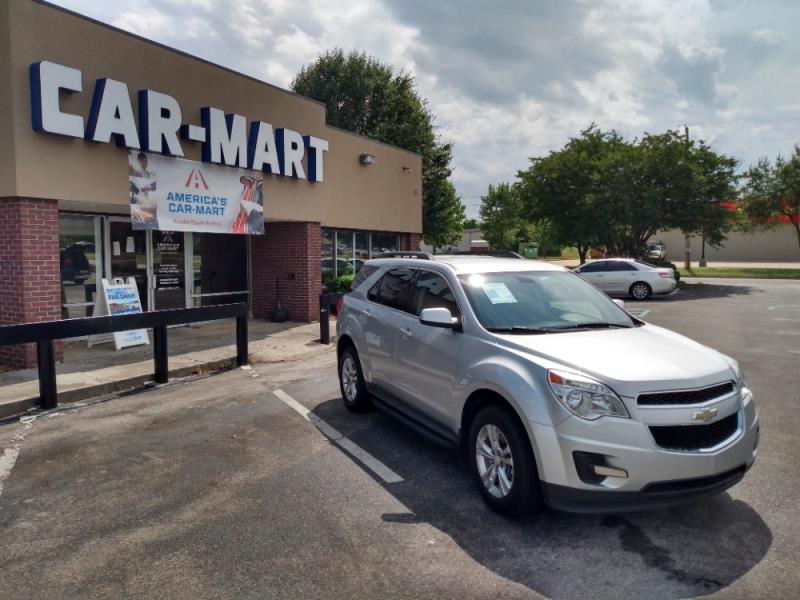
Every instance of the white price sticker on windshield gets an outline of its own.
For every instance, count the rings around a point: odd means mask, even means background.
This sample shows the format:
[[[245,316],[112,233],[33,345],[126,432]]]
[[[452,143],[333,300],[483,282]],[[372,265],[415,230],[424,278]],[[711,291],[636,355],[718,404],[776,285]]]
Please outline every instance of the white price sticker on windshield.
[[[516,303],[517,300],[508,288],[505,283],[486,283],[481,285],[481,287],[492,304],[507,304]]]

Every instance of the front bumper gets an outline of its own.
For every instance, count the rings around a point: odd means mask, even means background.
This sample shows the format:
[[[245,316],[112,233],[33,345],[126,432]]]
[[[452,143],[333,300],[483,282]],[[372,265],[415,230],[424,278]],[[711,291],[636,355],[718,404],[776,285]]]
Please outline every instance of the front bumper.
[[[603,418],[593,421],[570,417],[555,427],[530,422],[530,429],[545,500],[551,507],[571,512],[617,512],[668,507],[691,502],[723,491],[740,481],[755,460],[758,443],[758,417],[753,401],[738,408],[740,425],[736,433],[717,448],[700,451],[683,451],[667,450],[657,446],[646,423],[631,419]],[[574,452],[602,455],[608,467],[624,471],[628,477],[607,477],[597,482],[587,483],[578,475]]]
[[[589,489],[579,489],[542,482],[542,490],[545,502],[549,506],[558,510],[576,513],[612,513],[662,509],[689,504],[725,491],[743,479],[745,473],[753,463],[743,465],[733,470],[709,477],[661,482],[655,482],[639,492],[611,491],[601,491]]]

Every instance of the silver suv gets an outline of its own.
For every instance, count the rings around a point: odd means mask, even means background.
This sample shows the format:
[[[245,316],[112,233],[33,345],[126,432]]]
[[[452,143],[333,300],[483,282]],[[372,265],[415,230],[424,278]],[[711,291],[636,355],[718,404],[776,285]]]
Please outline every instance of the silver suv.
[[[739,482],[756,458],[759,434],[757,410],[736,360],[668,330],[644,322],[627,313],[621,305],[564,268],[537,261],[468,256],[432,256],[421,253],[392,253],[390,257],[366,261],[342,305],[337,325],[338,370],[344,404],[356,413],[376,405],[435,441],[464,450],[481,494],[494,510],[514,517],[546,505],[571,512],[613,512],[668,507],[716,494]]]

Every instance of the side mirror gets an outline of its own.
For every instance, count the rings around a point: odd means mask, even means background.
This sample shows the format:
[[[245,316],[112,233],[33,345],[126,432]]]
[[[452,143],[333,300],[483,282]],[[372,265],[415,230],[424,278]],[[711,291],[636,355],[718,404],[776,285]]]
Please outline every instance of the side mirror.
[[[625,310],[625,303],[623,300],[619,299],[612,299],[613,302],[622,309]]]
[[[458,329],[460,325],[458,319],[454,318],[448,308],[440,308],[427,308],[422,310],[419,319],[422,324],[430,326],[451,329]]]

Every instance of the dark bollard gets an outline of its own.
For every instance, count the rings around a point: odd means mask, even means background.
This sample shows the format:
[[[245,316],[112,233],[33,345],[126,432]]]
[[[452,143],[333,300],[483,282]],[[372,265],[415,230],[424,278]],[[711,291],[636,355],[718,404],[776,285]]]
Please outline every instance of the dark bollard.
[[[243,366],[248,364],[248,325],[247,316],[236,316],[236,335],[237,357],[237,366]]]
[[[329,306],[327,303],[327,299],[325,293],[320,296],[320,315],[319,319],[320,329],[320,344],[330,344],[330,334],[329,311]]]
[[[157,326],[153,327],[154,339],[155,383],[163,384],[168,382],[168,355],[167,330],[167,326]]]
[[[57,390],[55,366],[54,345],[52,340],[36,341],[37,347],[37,358],[39,389],[40,408],[47,410],[57,407]]]

